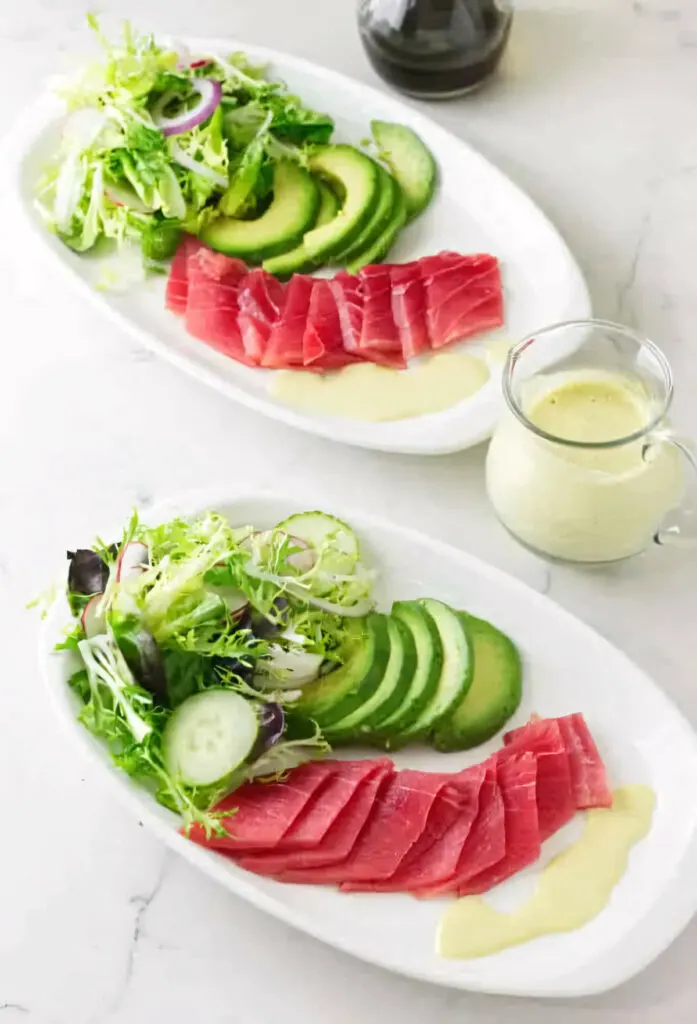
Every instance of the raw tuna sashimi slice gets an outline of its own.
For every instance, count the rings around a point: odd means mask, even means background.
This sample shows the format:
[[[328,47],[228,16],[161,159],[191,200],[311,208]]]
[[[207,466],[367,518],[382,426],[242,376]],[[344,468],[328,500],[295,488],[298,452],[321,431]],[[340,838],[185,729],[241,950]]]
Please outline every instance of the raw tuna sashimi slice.
[[[444,774],[405,770],[396,773],[378,795],[368,820],[349,855],[345,860],[324,870],[324,882],[372,881],[387,878],[394,873],[404,856],[422,834],[432,805],[438,792],[452,777]]]
[[[202,243],[192,235],[185,234],[180,242],[172,262],[166,288],[166,297],[165,302],[166,308],[177,315],[185,315],[188,293],[188,257],[194,252],[203,247]]]
[[[396,368],[404,368],[406,364],[403,354],[399,333],[392,311],[392,280],[390,266],[366,266],[358,273],[362,283],[363,307],[363,317],[358,347],[359,352],[371,361]]]
[[[279,854],[274,864],[270,857],[262,872],[256,866],[255,870],[266,875],[271,875],[281,881],[311,884],[322,884],[333,880],[335,863],[346,859],[351,852],[369,817],[378,794],[393,775],[391,762],[385,759],[372,776],[360,785],[344,810],[315,849],[283,855]],[[239,862],[241,867],[246,867],[249,859],[243,857]]]
[[[272,852],[246,856],[241,863],[249,870],[265,873],[268,866],[276,864],[287,854],[303,850],[314,849],[321,843],[328,831],[344,810],[360,786],[373,775],[384,770],[385,761],[358,760],[360,761],[333,762],[334,772],[321,792],[321,797],[314,801],[301,812],[290,829],[274,848]]]
[[[609,786],[605,767],[593,738],[582,714],[577,713],[557,719],[569,755],[571,776],[577,808],[582,809],[597,807],[610,807],[612,803],[612,793]]]
[[[299,766],[285,781],[274,783],[247,782],[223,800],[214,809],[219,812],[230,811],[230,816],[221,819],[228,835],[207,837],[201,826],[194,826],[189,834],[190,838],[202,845],[232,854],[246,851],[271,849],[281,840],[310,801],[314,799],[335,772],[334,762],[314,762]]]
[[[459,261],[447,262],[443,268],[432,273],[429,269],[430,263],[425,260],[422,269],[426,294],[428,332],[432,348],[437,349],[503,323],[503,304],[499,266],[495,257],[485,254],[460,257]]]
[[[404,858],[392,876],[386,880],[370,883],[347,883],[341,888],[350,891],[366,891],[389,892],[408,891],[429,885],[437,884],[453,873],[465,839],[477,814],[479,803],[479,794],[486,771],[484,765],[476,765],[452,776],[452,783],[445,786],[437,795],[428,818],[424,832]]]
[[[229,356],[248,365],[253,365],[245,353],[237,321],[239,284],[248,271],[242,261],[230,258],[202,247],[191,252],[187,259],[188,293],[186,309],[186,327],[189,333]]]
[[[307,275],[296,274],[291,279],[286,289],[283,310],[280,317],[272,328],[261,359],[261,366],[271,368],[303,367],[303,340],[314,281]]]
[[[491,758],[482,764],[486,772],[479,794],[479,804],[475,821],[465,832],[464,842],[460,841],[457,822],[432,852],[433,857],[438,859],[439,869],[443,874],[443,879],[438,883],[431,883],[412,887],[414,894],[421,897],[432,897],[456,891],[470,879],[499,862],[506,853],[505,814],[503,799],[497,779],[497,767],[495,758]],[[457,843],[453,839],[454,833],[457,837]]]
[[[260,364],[273,326],[279,321],[284,302],[284,288],[280,281],[260,268],[256,268],[247,274],[240,283],[238,299],[239,307],[238,322],[246,354],[251,363],[255,365]]]
[[[303,340],[303,364],[308,368],[320,368],[324,370],[337,369],[359,360],[358,355],[351,355],[344,350],[341,326],[336,301],[330,283],[322,278],[314,280]]]
[[[532,722],[504,738],[505,746],[498,756],[506,757],[512,754],[531,752],[537,759],[536,793],[540,839],[543,841],[558,830],[572,818],[576,810],[576,802],[571,780],[569,757],[559,725],[555,719],[540,720]]]
[[[530,749],[526,743],[530,728],[543,725],[552,721],[556,722],[566,749],[569,760],[570,780],[576,808],[607,807],[612,805],[612,794],[608,784],[606,770],[594,741],[582,714],[578,713],[554,719],[542,719],[534,715],[527,724],[504,734],[504,743],[507,747],[522,740],[522,746]]]
[[[356,353],[359,349],[363,319],[363,306],[362,283],[360,278],[340,270],[328,283],[334,297],[338,314],[343,347],[347,353]]]
[[[400,265],[390,267],[392,287],[391,301],[392,313],[398,334],[404,359],[408,360],[428,350],[430,345],[426,319],[426,294],[419,262]]]
[[[499,762],[497,769],[497,779],[502,793],[505,812],[505,854],[501,860],[463,883],[458,884],[457,891],[460,896],[485,892],[537,860],[540,853],[540,846],[536,794],[536,782],[537,766],[535,757],[532,753],[515,754]]]

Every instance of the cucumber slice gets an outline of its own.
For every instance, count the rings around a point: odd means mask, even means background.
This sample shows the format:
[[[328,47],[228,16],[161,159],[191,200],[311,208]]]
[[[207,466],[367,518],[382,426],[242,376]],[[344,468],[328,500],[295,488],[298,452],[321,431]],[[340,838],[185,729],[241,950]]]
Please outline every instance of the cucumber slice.
[[[376,206],[379,192],[379,176],[376,162],[349,145],[329,145],[316,150],[309,160],[310,170],[327,180],[343,197],[341,208],[335,217],[326,224],[308,231],[304,239],[304,244],[314,262],[321,262],[349,244],[371,217]]]
[[[333,257],[333,262],[340,263],[349,262],[352,258],[361,254],[372,245],[390,223],[397,196],[397,186],[395,181],[389,173],[378,165],[379,189],[378,197],[374,212],[367,223],[349,245]]]
[[[359,558],[359,549],[357,537],[346,523],[335,517],[319,511],[294,514],[278,524],[277,528],[307,543],[311,549],[319,550],[329,543],[331,547],[322,553],[322,567],[324,571],[341,575],[348,575],[353,572]]]
[[[416,653],[416,664],[409,686],[401,702],[392,714],[382,721],[375,731],[375,736],[388,749],[395,748],[394,738],[404,732],[421,714],[430,701],[437,688],[443,661],[443,653],[437,626],[419,602],[396,602],[391,612],[410,630]]]
[[[319,192],[316,184],[309,172],[297,164],[287,161],[280,161],[274,165],[272,201],[264,213],[254,220],[241,220],[229,218],[220,218],[213,221],[202,230],[200,237],[209,246],[226,254],[242,258],[249,262],[259,262],[264,259],[289,250],[298,244],[309,227],[315,221],[319,204]]]
[[[163,733],[163,757],[168,773],[193,787],[207,786],[233,779],[252,755],[259,733],[259,720],[254,704],[232,690],[211,688],[189,697],[172,713]]]
[[[435,187],[437,174],[436,165],[431,153],[414,131],[404,125],[376,120],[371,122],[371,129],[376,142],[386,163],[404,191],[409,219],[416,216],[430,203]]]
[[[443,656],[440,674],[435,688],[428,702],[421,711],[401,733],[393,736],[393,743],[400,747],[410,741],[427,735],[441,720],[446,719],[452,709],[461,704],[470,689],[473,673],[473,661],[467,627],[464,619],[442,602],[432,599],[424,599],[420,603],[437,627]]]
[[[401,703],[413,677],[416,664],[416,650],[411,633],[400,619],[391,616],[387,621],[389,644],[389,657],[383,677],[373,692],[361,706],[325,730],[325,735],[331,744],[369,738],[381,721],[385,720]]]
[[[311,258],[302,241],[298,246],[286,252],[263,261],[262,266],[266,271],[279,277],[288,277],[295,273],[311,272],[318,265]],[[335,217],[339,209],[339,199],[326,184],[321,181],[318,185],[320,196],[319,208],[314,228],[327,223]]]
[[[518,708],[522,693],[522,671],[520,655],[512,641],[488,622],[460,612],[459,616],[464,622],[471,638],[473,648],[474,672],[470,690],[452,712],[438,723],[432,737],[433,744],[439,751],[452,751],[468,749],[485,742],[499,731]]]
[[[361,707],[377,688],[384,675],[390,651],[387,627],[387,617],[376,612],[349,625],[350,636],[345,653],[344,663],[338,668],[303,688],[302,695],[294,707],[300,712],[314,719],[324,731]]]
[[[403,193],[398,184],[394,181],[394,187],[396,195],[395,204],[389,222],[380,235],[361,253],[355,256],[347,263],[346,268],[350,273],[355,274],[364,266],[376,264],[383,262],[389,253],[397,237],[407,221],[407,209]]]

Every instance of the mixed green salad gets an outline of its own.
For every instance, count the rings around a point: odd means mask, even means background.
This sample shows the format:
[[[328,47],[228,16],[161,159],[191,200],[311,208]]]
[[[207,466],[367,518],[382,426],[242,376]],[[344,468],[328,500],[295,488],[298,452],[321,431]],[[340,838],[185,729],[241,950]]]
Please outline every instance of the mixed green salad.
[[[293,709],[301,687],[340,662],[350,622],[360,621],[370,608],[373,574],[360,563],[355,536],[342,522],[321,513],[297,514],[271,530],[257,531],[251,526],[234,527],[213,511],[191,521],[178,518],[150,529],[134,515],[118,543],[101,543],[69,553],[67,595],[76,624],[56,649],[75,652],[80,663],[68,683],[81,700],[80,721],[108,744],[117,766],[152,789],[160,802],[181,814],[187,823],[200,822],[209,831],[217,826],[209,808],[246,778],[279,773],[330,750],[315,722]]]
[[[214,805],[248,779],[282,776],[285,771],[348,743],[393,749],[423,741],[444,752],[477,746],[496,733],[517,709],[521,695],[521,662],[513,642],[492,625],[432,598],[396,602],[388,614],[374,610],[374,572],[363,564],[356,535],[346,523],[321,511],[294,514],[270,529],[233,525],[215,511],[149,528],[134,515],[117,543],[102,542],[68,553],[67,596],[75,623],[56,648],[77,659],[68,684],[80,700],[80,722],[107,744],[117,766],[152,791],[161,803],[182,815],[186,827],[198,822],[210,834],[220,828]]]
[[[243,53],[189,53],[184,45],[165,46],[125,25],[122,40],[114,45],[105,38],[94,16],[88,18],[104,56],[58,89],[69,113],[57,151],[37,185],[36,206],[47,227],[78,253],[89,251],[105,239],[139,244],[146,269],[164,270],[184,231],[199,236],[211,247],[254,263],[269,260],[268,270],[283,277],[336,258],[350,269],[383,259],[403,225],[429,203],[435,183],[435,165],[429,151],[409,128],[373,121],[373,141],[366,140],[386,166],[352,146],[329,144],[335,127],[330,115],[310,109],[281,82],[268,78],[264,67],[253,64]]]
[[[274,162],[281,159],[304,163],[309,144],[328,142],[333,130],[332,118],[309,109],[281,83],[266,80],[263,67],[253,66],[243,54],[190,56],[181,45],[176,50],[158,45],[153,36],[138,34],[126,23],[121,43],[112,45],[103,35],[94,16],[89,21],[103,49],[103,57],[59,88],[71,117],[59,150],[38,186],[38,206],[48,226],[76,251],[90,250],[100,238],[139,240],[146,259],[160,261],[172,256],[181,230],[198,233],[204,225],[219,214],[242,216],[253,213],[270,192]]]

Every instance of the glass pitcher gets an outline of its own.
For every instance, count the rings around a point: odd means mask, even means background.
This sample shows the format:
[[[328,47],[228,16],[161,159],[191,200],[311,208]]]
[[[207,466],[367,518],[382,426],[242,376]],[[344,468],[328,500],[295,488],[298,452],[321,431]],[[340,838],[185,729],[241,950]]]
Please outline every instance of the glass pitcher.
[[[673,395],[672,373],[668,361],[657,345],[624,327],[606,321],[576,321],[551,326],[520,342],[510,351],[504,371],[503,386],[507,409],[490,443],[486,467],[487,492],[500,521],[524,546],[545,557],[568,562],[602,563],[620,560],[638,554],[652,542],[697,544],[697,521],[694,508],[685,504],[689,466],[697,474],[697,443],[675,432],[667,419]]]

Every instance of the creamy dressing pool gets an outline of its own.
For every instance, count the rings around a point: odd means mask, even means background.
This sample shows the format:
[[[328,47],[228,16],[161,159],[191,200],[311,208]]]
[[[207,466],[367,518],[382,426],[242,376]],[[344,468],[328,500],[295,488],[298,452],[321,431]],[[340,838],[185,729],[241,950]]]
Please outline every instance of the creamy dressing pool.
[[[301,371],[282,371],[273,378],[270,391],[273,396],[294,407],[323,415],[340,416],[372,422],[392,421],[440,412],[474,395],[488,382],[490,374],[485,360],[471,353],[450,352],[436,354],[421,364],[406,371],[399,371],[369,363],[358,363],[331,374],[322,375]]]
[[[667,512],[679,504],[684,488],[684,472],[679,453],[667,443],[656,443],[645,449],[646,437],[605,448],[601,445],[640,433],[649,427],[656,416],[655,404],[639,383],[622,375],[590,370],[577,370],[533,379],[523,397],[523,410],[530,423],[557,438],[594,444],[598,447],[580,448],[544,440],[523,424],[511,413],[507,413],[492,439],[487,460],[487,490],[501,521],[523,542],[538,551],[555,557],[578,561],[611,561],[640,552],[649,542]]]
[[[536,890],[532,897],[511,913],[501,913],[479,897],[466,897],[451,904],[441,920],[437,937],[438,954],[447,958],[459,959],[487,956],[507,948],[547,934],[569,931],[583,926],[602,911],[626,870],[631,848],[650,830],[655,804],[655,793],[644,785],[628,785],[614,792],[612,808],[588,810],[584,832],[580,839],[558,855],[542,870]]]

